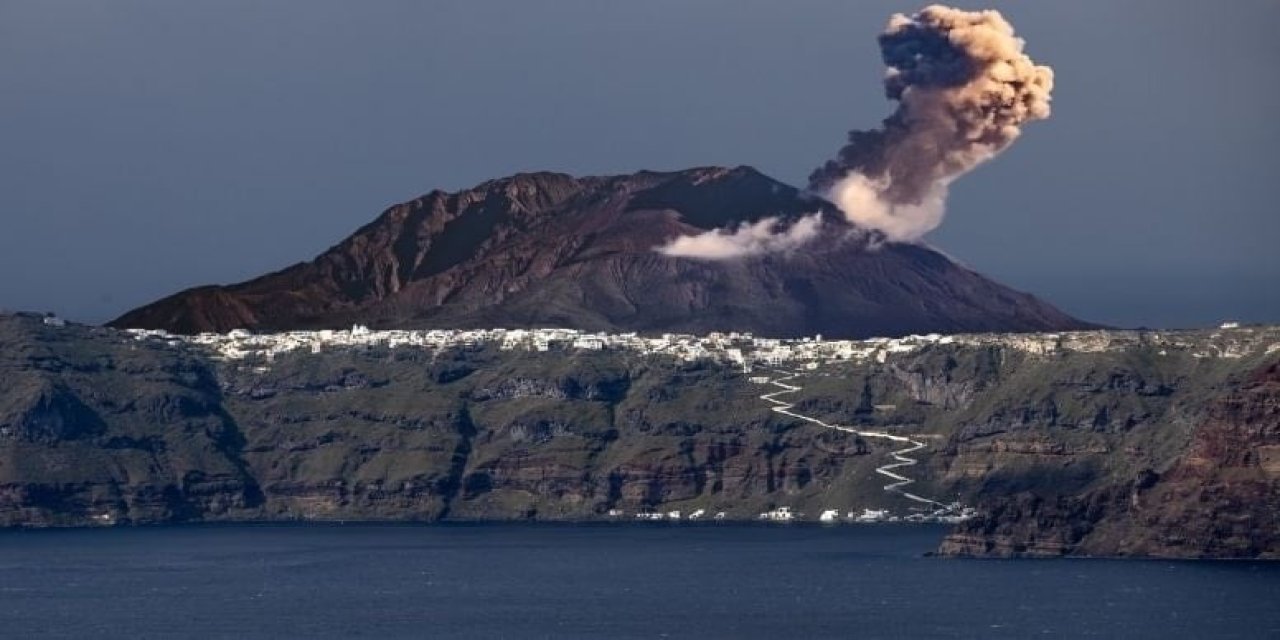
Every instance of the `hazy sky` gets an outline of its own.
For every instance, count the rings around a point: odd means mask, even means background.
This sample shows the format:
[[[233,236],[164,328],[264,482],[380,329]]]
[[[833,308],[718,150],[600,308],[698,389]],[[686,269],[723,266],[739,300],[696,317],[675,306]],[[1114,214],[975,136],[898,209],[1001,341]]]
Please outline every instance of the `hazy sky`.
[[[233,282],[312,257],[391,205],[436,188],[456,189],[525,169],[602,174],[714,164],[749,164],[795,185],[839,147],[848,128],[873,126],[893,108],[882,96],[875,36],[891,13],[920,8],[904,2],[735,0],[551,1],[212,2],[0,0],[0,308],[59,312],[76,320],[104,321],[130,308],[195,284]],[[1033,124],[1009,152],[954,185],[949,216],[929,240],[959,260],[1090,320],[1175,327],[1234,319],[1280,322],[1280,48],[1280,0],[995,2],[1028,41],[1028,53],[1057,72],[1053,119]]]

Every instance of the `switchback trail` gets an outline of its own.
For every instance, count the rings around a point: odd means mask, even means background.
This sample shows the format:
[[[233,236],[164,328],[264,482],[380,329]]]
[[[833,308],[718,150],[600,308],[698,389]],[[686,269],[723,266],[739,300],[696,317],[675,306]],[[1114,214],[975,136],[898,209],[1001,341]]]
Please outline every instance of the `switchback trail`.
[[[886,491],[896,493],[916,502],[949,509],[950,505],[906,491],[904,488],[915,481],[894,471],[899,468],[916,465],[918,460],[907,455],[925,447],[925,443],[907,436],[896,435],[881,431],[865,431],[846,426],[830,424],[816,418],[792,411],[794,404],[778,400],[776,396],[793,393],[802,390],[800,386],[788,384],[784,382],[799,377],[800,373],[793,372],[778,378],[770,379],[768,384],[782,388],[781,390],[761,395],[760,399],[773,404],[773,411],[823,427],[863,437],[884,439],[897,443],[907,443],[907,447],[890,453],[896,462],[876,468],[876,472],[891,479],[891,483],[882,487]]]

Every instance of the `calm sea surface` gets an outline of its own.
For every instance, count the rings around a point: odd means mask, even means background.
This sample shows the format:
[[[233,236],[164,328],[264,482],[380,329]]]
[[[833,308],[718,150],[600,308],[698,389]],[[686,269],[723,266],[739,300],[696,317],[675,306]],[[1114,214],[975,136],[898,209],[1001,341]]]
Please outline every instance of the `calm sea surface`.
[[[0,533],[0,637],[58,637],[378,637],[780,638],[1083,637],[1128,638],[1280,638],[1280,564],[1205,562],[1065,560],[1041,561],[961,561],[922,557],[942,536],[938,528],[885,525],[860,527],[460,525],[416,526],[216,526]]]

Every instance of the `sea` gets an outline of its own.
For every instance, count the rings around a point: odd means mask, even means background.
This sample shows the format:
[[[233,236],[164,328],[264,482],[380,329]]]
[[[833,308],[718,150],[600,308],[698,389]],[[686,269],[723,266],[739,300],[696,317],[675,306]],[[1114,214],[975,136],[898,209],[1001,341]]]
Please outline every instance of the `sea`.
[[[610,525],[495,524],[397,525],[311,524],[140,527],[87,530],[8,531],[0,533],[0,638],[1070,638],[1280,638],[1280,563],[1096,559],[996,560],[948,559],[928,556],[944,534],[937,526],[884,524],[871,526],[614,524]]]

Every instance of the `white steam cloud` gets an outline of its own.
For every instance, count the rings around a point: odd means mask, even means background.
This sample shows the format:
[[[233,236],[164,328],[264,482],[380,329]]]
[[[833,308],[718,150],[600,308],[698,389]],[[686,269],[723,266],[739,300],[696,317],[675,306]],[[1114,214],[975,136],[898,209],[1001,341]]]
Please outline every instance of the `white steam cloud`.
[[[916,202],[895,203],[883,197],[890,184],[887,178],[872,179],[856,171],[833,184],[827,197],[845,213],[846,219],[861,227],[879,230],[891,241],[913,241],[940,224],[944,216],[947,185],[945,181],[938,182]]]
[[[764,218],[753,223],[745,223],[733,230],[715,229],[696,235],[678,237],[657,250],[666,256],[713,260],[723,260],[775,252],[783,252],[797,249],[818,235],[821,225],[821,217],[818,212],[801,218],[789,226],[784,226],[777,217]]]

